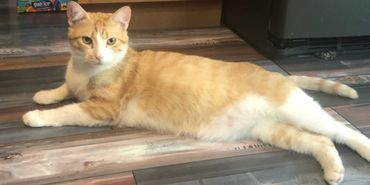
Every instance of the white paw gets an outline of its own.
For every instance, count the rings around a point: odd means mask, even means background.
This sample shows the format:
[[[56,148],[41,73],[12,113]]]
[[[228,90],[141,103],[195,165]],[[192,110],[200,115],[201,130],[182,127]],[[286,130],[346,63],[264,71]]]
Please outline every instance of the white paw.
[[[34,95],[33,100],[33,101],[39,104],[45,104],[43,105],[50,104],[58,102],[58,100],[54,98],[53,97],[50,91],[46,90],[43,90],[38,92]]]
[[[41,111],[39,110],[32,110],[34,111],[30,111],[23,115],[22,119],[23,119],[24,124],[29,126],[32,127],[40,127],[44,126],[45,122],[42,118],[41,115]]]
[[[344,168],[340,168],[335,170],[326,171],[324,175],[324,178],[327,183],[331,185],[336,185],[343,181],[344,175]]]

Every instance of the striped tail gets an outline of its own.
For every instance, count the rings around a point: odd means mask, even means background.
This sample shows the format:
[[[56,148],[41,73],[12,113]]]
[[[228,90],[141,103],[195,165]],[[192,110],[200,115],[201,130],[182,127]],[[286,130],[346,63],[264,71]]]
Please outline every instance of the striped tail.
[[[301,88],[304,89],[317,91],[321,91],[329,94],[333,94],[354,99],[356,99],[359,97],[357,91],[352,88],[344,84],[329,80],[319,78],[315,77],[301,76],[289,76],[290,81],[291,80]]]

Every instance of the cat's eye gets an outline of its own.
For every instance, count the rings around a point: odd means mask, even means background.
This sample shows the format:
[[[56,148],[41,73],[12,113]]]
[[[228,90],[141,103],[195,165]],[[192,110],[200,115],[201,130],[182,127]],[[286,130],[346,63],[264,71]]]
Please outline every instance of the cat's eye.
[[[82,38],[83,43],[88,44],[88,45],[92,43],[92,39],[90,37],[84,36]]]
[[[110,37],[107,41],[107,44],[110,45],[114,45],[116,43],[117,39],[113,37],[111,39]]]

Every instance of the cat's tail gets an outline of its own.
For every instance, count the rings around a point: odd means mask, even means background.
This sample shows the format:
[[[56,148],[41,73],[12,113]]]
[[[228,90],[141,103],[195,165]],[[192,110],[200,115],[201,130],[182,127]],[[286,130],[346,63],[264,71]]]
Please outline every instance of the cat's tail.
[[[321,91],[329,94],[333,94],[341,96],[348,97],[353,99],[357,99],[359,97],[357,91],[352,88],[342,83],[337,82],[320,78],[315,77],[301,76],[289,76],[290,81],[291,80],[301,88],[304,89],[317,91]]]

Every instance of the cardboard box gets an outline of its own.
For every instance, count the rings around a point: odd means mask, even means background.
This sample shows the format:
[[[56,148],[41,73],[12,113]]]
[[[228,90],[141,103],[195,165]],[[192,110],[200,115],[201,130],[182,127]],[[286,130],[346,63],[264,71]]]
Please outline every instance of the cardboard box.
[[[31,12],[48,12],[61,11],[65,11],[67,6],[67,3],[71,0],[17,0],[17,11],[18,13]]]

